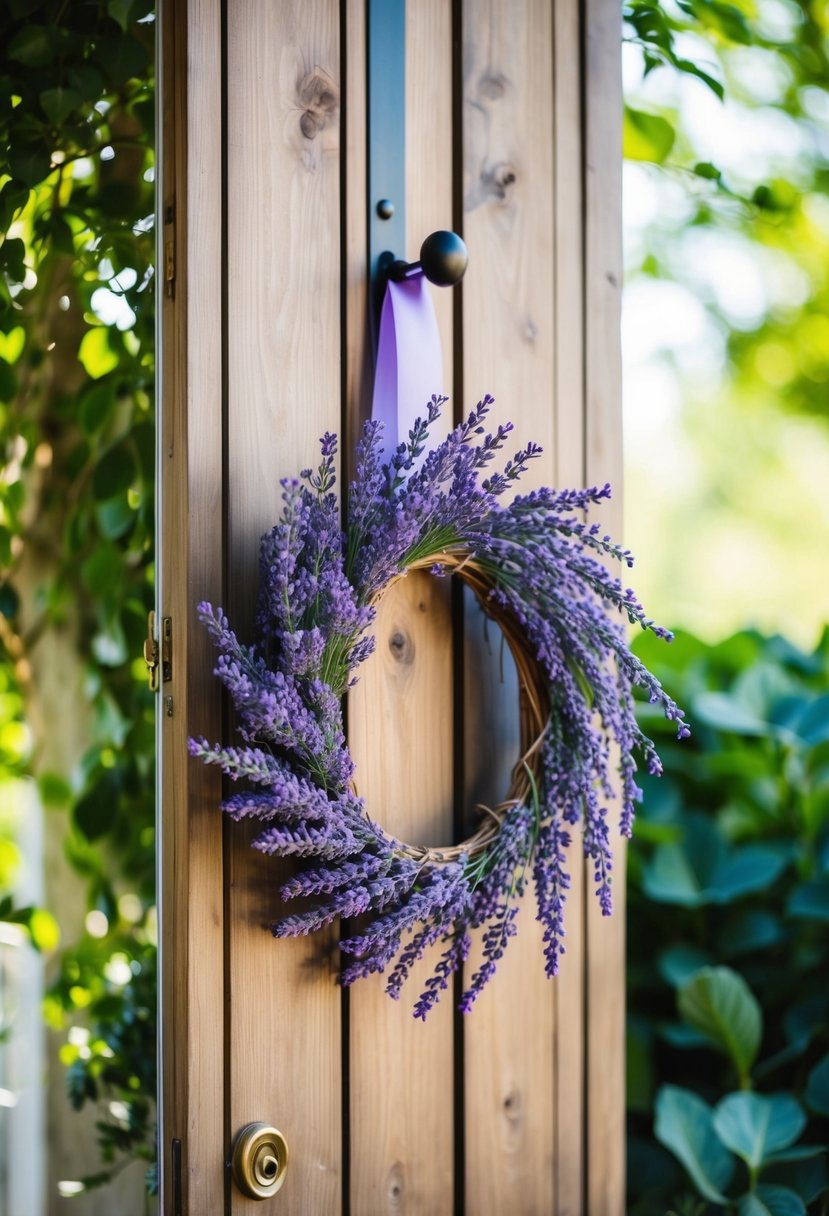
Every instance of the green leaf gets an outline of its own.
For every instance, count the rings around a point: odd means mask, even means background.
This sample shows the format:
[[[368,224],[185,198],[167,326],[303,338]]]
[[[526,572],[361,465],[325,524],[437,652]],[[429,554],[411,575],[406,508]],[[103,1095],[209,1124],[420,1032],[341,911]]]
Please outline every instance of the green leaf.
[[[56,127],[62,125],[72,112],[80,106],[82,100],[80,94],[73,89],[58,86],[41,92],[40,97],[40,103],[47,116]]]
[[[629,160],[644,161],[662,164],[670,153],[675,140],[675,129],[667,119],[625,106],[623,135],[624,147],[624,157]]]
[[[13,364],[18,360],[24,349],[26,340],[26,332],[23,326],[17,326],[5,333],[0,333],[0,357],[4,358],[8,363]]]
[[[702,894],[702,885],[684,848],[679,844],[667,844],[658,847],[644,869],[642,884],[644,893],[653,901],[692,908],[700,906],[704,901]]]
[[[708,725],[725,732],[752,736],[761,736],[769,733],[769,726],[765,721],[747,709],[736,700],[724,693],[716,692],[705,692],[694,698],[692,716]]]
[[[648,897],[659,902],[688,907],[697,907],[710,903],[725,904],[771,885],[789,862],[786,852],[769,845],[748,845],[729,850],[722,834],[710,819],[704,816],[686,812],[681,842],[664,844],[658,847],[644,869],[642,880],[643,890]]]
[[[77,357],[89,376],[94,379],[98,379],[115,369],[118,365],[119,359],[118,354],[111,349],[108,339],[108,329],[104,326],[96,326],[88,331],[81,341]]]
[[[0,246],[0,263],[13,282],[22,282],[26,272],[25,259],[26,248],[24,242],[19,238],[6,238]]]
[[[717,865],[712,873],[706,893],[710,902],[727,903],[745,894],[768,888],[776,879],[787,865],[787,856],[771,847],[762,845],[749,845],[736,850]]]
[[[675,1154],[686,1170],[700,1194],[712,1202],[726,1204],[727,1200],[723,1192],[734,1172],[734,1160],[718,1139],[713,1128],[711,1108],[696,1093],[674,1086],[664,1086],[657,1096],[655,1107],[655,1133],[658,1140]]]
[[[738,1216],[806,1216],[806,1208],[798,1194],[786,1187],[762,1184],[756,1192],[747,1194],[741,1197],[738,1207]]]
[[[660,955],[657,964],[659,972],[666,983],[673,987],[678,987],[702,968],[711,964],[711,957],[707,952],[693,946],[685,944],[680,944],[665,951]]]
[[[756,999],[741,976],[727,967],[704,968],[684,984],[678,991],[678,1009],[682,1017],[732,1060],[741,1083],[746,1082],[759,1048],[762,1035],[762,1014]]]
[[[50,171],[50,155],[40,143],[14,144],[10,149],[8,155],[9,169],[14,178],[24,183],[30,188],[40,184],[48,175]]]
[[[115,818],[120,791],[118,783],[114,775],[108,772],[79,800],[74,809],[74,817],[76,825],[87,839],[91,841],[99,838],[106,833]]]
[[[825,1145],[804,1145],[796,1145],[772,1154],[766,1158],[766,1166],[770,1166],[807,1161],[825,1155],[827,1150]]]
[[[723,954],[727,956],[738,956],[769,948],[778,945],[784,938],[785,934],[780,919],[771,912],[760,909],[745,911],[727,923],[721,934],[720,945]]]
[[[86,393],[81,401],[78,413],[78,420],[86,435],[90,436],[103,427],[113,413],[116,403],[115,385],[111,380],[95,386],[90,391]]]
[[[8,57],[28,67],[43,67],[50,63],[53,57],[53,47],[47,26],[30,24],[19,30],[10,41],[7,48]]]
[[[829,1053],[809,1072],[805,1094],[806,1103],[815,1113],[825,1116],[829,1116]]]
[[[783,1094],[770,1097],[747,1092],[730,1094],[719,1103],[713,1114],[713,1127],[723,1144],[747,1163],[752,1170],[757,1171],[771,1154],[789,1147],[801,1135],[806,1123],[806,1116],[798,1102],[789,1095]]]
[[[45,772],[40,776],[38,783],[42,801],[47,808],[64,808],[71,798],[71,788],[65,778],[54,772]]]
[[[717,96],[721,102],[724,98],[724,88],[721,82],[693,61],[686,59],[676,58],[673,65],[679,70],[700,80]]]
[[[53,915],[44,908],[35,908],[32,912],[28,922],[28,928],[32,943],[39,952],[47,952],[56,949],[60,941],[60,931],[57,923]]]
[[[136,512],[130,504],[127,494],[122,494],[98,504],[96,508],[96,516],[100,530],[107,539],[113,540],[124,536],[134,524],[136,519]]]
[[[146,49],[133,37],[124,35],[119,37],[102,39],[96,49],[96,60],[108,78],[116,85],[124,84],[131,78],[141,78],[146,72],[148,59]]]
[[[795,889],[788,903],[787,910],[790,917],[822,921],[829,921],[829,876],[825,876],[803,884]]]
[[[90,555],[80,568],[82,576],[91,596],[97,600],[105,599],[116,591],[120,584],[124,568],[124,556],[114,544],[100,544]]]
[[[92,480],[92,491],[95,499],[99,501],[111,499],[127,491],[130,487],[136,475],[136,467],[132,452],[122,444],[108,451],[95,468]]]
[[[797,735],[812,747],[829,740],[829,694],[825,694],[808,703],[805,711],[799,719],[795,728]]]
[[[107,9],[109,14],[120,26],[125,33],[131,21],[131,12],[135,4],[135,0],[108,0]]]

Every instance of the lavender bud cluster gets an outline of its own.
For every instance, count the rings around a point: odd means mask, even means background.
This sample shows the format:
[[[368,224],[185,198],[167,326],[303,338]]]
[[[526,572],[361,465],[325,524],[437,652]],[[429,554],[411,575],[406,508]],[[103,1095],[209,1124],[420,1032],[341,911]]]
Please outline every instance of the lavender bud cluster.
[[[445,947],[413,1013],[424,1019],[468,959],[473,931],[482,934],[481,960],[462,995],[460,1009],[470,1011],[516,931],[517,902],[532,883],[545,944],[545,971],[555,976],[563,950],[565,901],[570,884],[567,862],[574,827],[578,829],[603,914],[611,913],[612,873],[608,803],[618,797],[618,828],[629,836],[639,792],[635,779],[639,762],[653,775],[662,771],[653,744],[642,734],[634,715],[633,690],[636,686],[677,725],[678,738],[690,733],[681,711],[626,645],[625,620],[671,639],[647,617],[635,594],[608,570],[609,561],[631,567],[632,557],[587,519],[588,510],[610,496],[610,486],[560,491],[543,488],[501,503],[541,448],[531,443],[494,472],[488,469],[511,435],[511,423],[486,430],[492,398],[487,395],[448,437],[427,452],[429,432],[446,400],[436,396],[388,462],[381,460],[381,423],[367,422],[359,441],[343,530],[335,485],[336,437],[322,437],[320,465],[282,483],[283,509],[278,523],[262,538],[255,645],[240,644],[221,608],[201,603],[199,613],[219,652],[215,672],[230,694],[244,746],[231,748],[191,738],[190,752],[245,786],[221,804],[231,819],[253,818],[261,824],[253,848],[298,862],[281,889],[283,900],[303,899],[303,909],[273,925],[275,937],[312,934],[340,918],[352,922],[341,939],[343,985],[388,968],[387,991],[396,999],[414,964],[438,942]],[[341,699],[373,647],[374,599],[391,580],[426,559],[438,577],[457,554],[472,557],[488,586],[489,605],[512,618],[524,634],[544,676],[550,711],[528,797],[505,811],[497,837],[483,850],[452,862],[418,861],[371,820],[351,784],[354,768],[345,736]]]

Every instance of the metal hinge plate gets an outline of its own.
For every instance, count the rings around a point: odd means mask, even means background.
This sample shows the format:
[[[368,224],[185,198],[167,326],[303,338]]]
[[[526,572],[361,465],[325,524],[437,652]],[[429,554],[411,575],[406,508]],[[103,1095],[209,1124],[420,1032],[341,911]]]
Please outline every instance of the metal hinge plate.
[[[155,692],[159,690],[160,680],[165,683],[172,679],[172,622],[170,617],[163,616],[160,643],[156,629],[156,614],[151,610],[148,615],[148,632],[144,644],[143,653],[148,672],[148,679],[150,690]]]

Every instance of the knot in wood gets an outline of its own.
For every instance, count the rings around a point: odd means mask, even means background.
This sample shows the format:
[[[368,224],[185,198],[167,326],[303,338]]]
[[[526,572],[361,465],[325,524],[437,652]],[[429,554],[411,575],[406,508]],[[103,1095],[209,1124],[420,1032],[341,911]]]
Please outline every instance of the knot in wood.
[[[339,103],[339,89],[335,81],[322,68],[316,68],[298,82],[297,91],[299,104],[303,111],[299,121],[301,133],[307,139],[311,140],[330,123],[336,114]]]
[[[408,634],[401,629],[397,629],[389,636],[389,649],[395,661],[408,665],[414,661],[415,651],[414,643]]]
[[[508,83],[507,78],[501,73],[490,69],[481,74],[479,82],[479,93],[481,97],[491,101],[499,100],[506,92]]]
[[[494,165],[485,168],[481,175],[481,184],[485,194],[500,201],[506,200],[509,191],[516,181],[516,171],[513,165],[508,162],[499,162]]]

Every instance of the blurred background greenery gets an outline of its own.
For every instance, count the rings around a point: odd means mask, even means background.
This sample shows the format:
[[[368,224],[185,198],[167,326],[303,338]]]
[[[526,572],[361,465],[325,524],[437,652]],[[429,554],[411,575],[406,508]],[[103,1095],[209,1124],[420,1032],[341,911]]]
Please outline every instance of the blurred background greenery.
[[[652,615],[682,631],[671,649],[640,641],[640,652],[691,716],[694,739],[679,747],[641,707],[666,756],[666,778],[649,783],[629,861],[629,1212],[641,1216],[738,1210],[740,1216],[828,1212],[829,1012],[825,981],[829,916],[829,586],[829,199],[829,4],[824,0],[624,0],[627,282],[624,318],[627,540],[639,555],[637,586]],[[0,172],[0,442],[0,1158],[13,1164],[20,1137],[49,1126],[49,1153],[42,1176],[7,1165],[1,1185],[24,1187],[20,1211],[112,1212],[111,1178],[118,1174],[118,1211],[143,1209],[144,1168],[153,1158],[155,951],[152,704],[139,656],[153,594],[153,16],[149,0],[9,0],[0,14],[0,98],[5,156]],[[39,1011],[48,1029],[44,1056]]]
[[[678,747],[643,704],[640,711],[665,760],[665,778],[647,785],[629,860],[628,1010],[629,1212],[634,1216],[738,1211],[740,1216],[829,1212],[825,1147],[829,1138],[829,640],[829,257],[829,5],[811,0],[667,0],[661,5],[630,0],[625,6],[625,352],[626,540],[640,557],[637,587],[653,615],[681,630],[668,652],[642,637],[636,648],[690,715],[694,738]]]
[[[58,1210],[93,1183],[102,1184],[137,1157],[153,1162],[155,1062],[154,735],[152,699],[139,657],[153,596],[154,128],[153,79],[154,21],[148,0],[10,0],[0,10],[0,120],[4,158],[0,172],[0,379],[0,767],[0,995],[2,1003],[0,1156],[4,1159],[2,1209],[16,1214]],[[142,1210],[103,1194],[80,1205],[84,1212]],[[45,1053],[38,1032],[41,1009],[48,1031]]]

